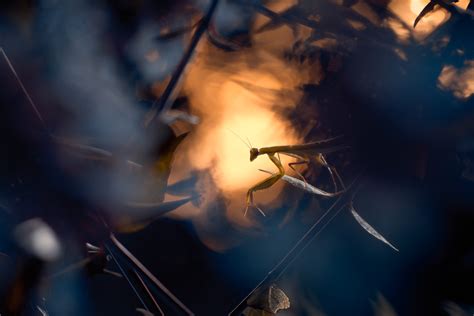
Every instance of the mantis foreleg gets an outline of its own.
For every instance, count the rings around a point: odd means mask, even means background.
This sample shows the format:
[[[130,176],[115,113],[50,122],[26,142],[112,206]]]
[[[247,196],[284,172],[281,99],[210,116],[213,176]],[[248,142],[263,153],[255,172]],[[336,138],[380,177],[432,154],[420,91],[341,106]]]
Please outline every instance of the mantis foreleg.
[[[244,216],[246,215],[249,207],[252,206],[256,207],[265,217],[264,213],[261,209],[254,205],[253,200],[253,194],[255,191],[262,190],[268,188],[272,186],[281,178],[282,178],[285,173],[283,166],[280,161],[276,158],[274,154],[268,154],[268,156],[272,162],[276,165],[278,169],[278,173],[275,174],[263,180],[250,188],[247,193],[247,206],[245,211]]]

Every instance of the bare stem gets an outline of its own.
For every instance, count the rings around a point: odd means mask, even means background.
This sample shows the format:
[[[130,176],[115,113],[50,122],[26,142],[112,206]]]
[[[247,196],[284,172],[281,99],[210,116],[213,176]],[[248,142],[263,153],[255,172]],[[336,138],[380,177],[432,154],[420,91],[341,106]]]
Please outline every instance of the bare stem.
[[[165,90],[158,101],[153,103],[152,107],[147,114],[145,120],[145,127],[147,127],[155,118],[158,113],[166,111],[171,108],[177,88],[178,88],[180,81],[188,64],[192,57],[194,52],[204,33],[206,31],[213,16],[219,0],[212,0],[212,1],[205,16],[203,17],[192,38],[187,49],[182,57],[171,78]]]

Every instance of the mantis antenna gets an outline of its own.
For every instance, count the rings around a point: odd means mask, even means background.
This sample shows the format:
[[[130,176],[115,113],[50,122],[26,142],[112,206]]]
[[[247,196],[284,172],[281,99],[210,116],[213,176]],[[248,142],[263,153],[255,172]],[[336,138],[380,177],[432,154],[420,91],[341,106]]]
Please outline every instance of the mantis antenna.
[[[248,143],[250,146],[250,148],[254,148],[253,147],[248,137],[246,135],[246,138],[248,142]]]
[[[252,148],[252,144],[251,146],[250,141],[247,142],[249,143],[245,142],[245,140],[235,132],[232,130],[228,128],[229,131],[231,132],[237,137],[250,149]],[[247,139],[248,141],[248,138]]]

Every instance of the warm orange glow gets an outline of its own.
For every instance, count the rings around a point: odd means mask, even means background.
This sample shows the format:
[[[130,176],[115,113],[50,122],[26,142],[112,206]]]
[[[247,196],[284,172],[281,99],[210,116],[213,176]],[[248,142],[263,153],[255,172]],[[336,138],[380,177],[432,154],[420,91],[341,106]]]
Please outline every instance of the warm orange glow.
[[[271,1],[265,4],[271,10],[275,12],[280,13],[284,11],[297,4],[298,4],[298,0],[278,0],[274,1]]]
[[[226,201],[227,218],[235,224],[247,226],[251,224],[250,219],[243,216],[246,200],[246,193],[249,188],[268,176],[257,169],[277,170],[267,156],[261,156],[252,162],[249,161],[249,148],[234,133],[238,134],[243,140],[249,139],[253,146],[258,148],[279,145],[288,145],[302,142],[299,133],[283,113],[295,107],[302,95],[299,87],[304,83],[321,80],[314,74],[319,74],[318,64],[313,65],[293,63],[283,58],[282,49],[291,45],[295,39],[285,28],[262,33],[256,37],[252,48],[233,53],[224,52],[209,45],[200,46],[198,55],[188,71],[184,85],[184,92],[188,97],[194,114],[200,117],[201,122],[178,150],[171,178],[171,182],[181,178],[193,170],[206,170],[212,180],[203,181],[197,186],[204,199],[200,209],[188,205],[173,215],[188,217],[197,215],[214,202],[219,193],[223,195]],[[270,189],[258,192],[255,196],[256,202],[270,214],[272,208],[266,206],[277,199],[283,187],[283,183],[279,182]],[[282,163],[287,164],[291,158],[282,156]],[[271,41],[279,45],[267,45]]]
[[[255,107],[249,106],[249,110],[238,111],[228,120],[223,121],[216,129],[217,134],[212,138],[218,146],[221,146],[219,151],[215,153],[217,158],[214,174],[215,178],[219,180],[222,187],[232,190],[248,189],[248,187],[266,176],[256,170],[259,168],[270,170],[276,169],[266,156],[262,156],[252,162],[249,161],[249,150],[226,129],[230,128],[241,135],[249,135],[253,145],[258,147],[263,146],[268,146],[280,144],[292,144],[296,143],[296,139],[295,132],[290,128],[286,122],[279,117],[268,110]],[[284,161],[288,160],[285,156]]]
[[[263,156],[252,162],[249,161],[249,148],[234,133],[239,134],[244,140],[248,138],[254,147],[264,147],[278,145],[293,144],[298,142],[298,134],[287,120],[279,113],[279,109],[294,106],[302,94],[295,89],[301,83],[298,78],[302,77],[296,68],[281,60],[273,58],[263,58],[261,63],[252,66],[245,64],[245,53],[242,57],[232,60],[220,71],[208,66],[213,60],[199,60],[190,71],[186,79],[185,89],[196,114],[201,117],[202,122],[193,133],[182,149],[190,167],[199,170],[208,169],[214,182],[228,199],[230,212],[236,212],[241,216],[245,203],[245,194],[250,187],[267,176],[256,169],[260,168],[275,171],[275,167],[267,157]],[[266,192],[257,195],[258,202],[267,202],[277,197],[282,186],[278,185]],[[224,57],[224,53],[215,52],[212,56]],[[288,158],[282,157],[284,163],[289,162]]]
[[[319,61],[289,61],[284,54],[297,41],[312,34],[304,26],[295,32],[284,24],[279,28],[254,34],[252,40],[252,47],[233,52],[223,51],[206,42],[201,43],[184,79],[182,92],[188,97],[192,113],[200,118],[200,123],[192,129],[190,134],[177,150],[170,178],[171,183],[187,177],[194,171],[200,171],[196,188],[201,197],[200,207],[188,203],[170,215],[181,218],[192,218],[196,231],[203,243],[215,250],[224,250],[237,242],[231,236],[213,235],[214,216],[224,219],[237,228],[259,226],[252,218],[260,216],[257,210],[251,210],[250,216],[244,217],[247,189],[269,176],[257,170],[260,168],[273,171],[277,170],[267,156],[261,156],[252,162],[249,161],[249,148],[234,133],[238,134],[243,140],[249,139],[253,146],[258,148],[279,145],[289,145],[303,142],[301,132],[295,128],[287,116],[298,103],[302,95],[301,85],[310,83],[317,84],[324,76]],[[255,194],[255,201],[269,216],[278,204],[284,181],[279,181],[269,189],[260,191]],[[281,11],[296,1],[273,1],[275,10]],[[259,14],[252,29],[256,29],[268,21],[263,16]],[[291,158],[281,156],[287,172],[293,175],[287,165]]]
[[[191,102],[198,114],[202,119],[202,123],[192,137],[192,148],[200,148],[198,156],[193,150],[188,151],[189,159],[195,168],[202,169],[210,168],[214,179],[224,191],[246,189],[255,182],[264,177],[256,168],[272,168],[272,164],[263,156],[252,163],[249,160],[249,149],[232,131],[244,138],[251,141],[253,146],[260,147],[281,144],[291,144],[297,141],[296,133],[285,119],[273,110],[278,106],[288,106],[288,104],[277,104],[281,101],[279,92],[285,84],[283,80],[292,78],[283,75],[280,80],[274,75],[261,69],[242,69],[234,74],[223,72],[210,72],[196,67],[190,74],[187,81]],[[296,74],[290,74],[281,63],[280,70],[296,78]]]

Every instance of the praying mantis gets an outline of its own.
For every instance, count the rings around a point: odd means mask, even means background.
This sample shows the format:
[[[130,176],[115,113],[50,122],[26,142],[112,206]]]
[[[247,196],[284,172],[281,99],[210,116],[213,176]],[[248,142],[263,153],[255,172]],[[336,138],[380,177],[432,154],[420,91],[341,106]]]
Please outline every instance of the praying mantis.
[[[264,217],[265,214],[259,207],[254,204],[254,192],[269,188],[285,175],[285,170],[279,157],[280,154],[288,156],[297,159],[287,165],[306,183],[306,178],[293,166],[298,165],[309,164],[313,158],[319,164],[327,169],[330,175],[336,191],[338,190],[336,178],[340,183],[344,191],[345,185],[335,168],[328,164],[324,155],[330,153],[336,152],[350,147],[345,145],[335,145],[331,143],[335,140],[341,138],[341,136],[311,142],[303,144],[266,147],[258,148],[252,147],[250,141],[246,142],[236,134],[250,149],[250,161],[254,160],[261,155],[267,155],[274,165],[278,168],[278,172],[259,182],[250,188],[247,192],[246,201],[247,205],[244,214],[246,215],[250,207],[255,207]]]

